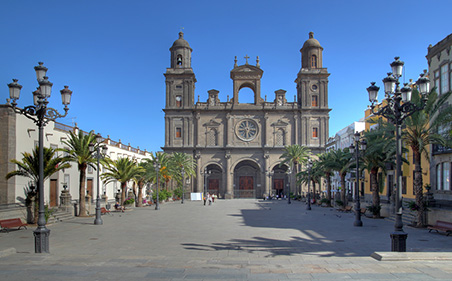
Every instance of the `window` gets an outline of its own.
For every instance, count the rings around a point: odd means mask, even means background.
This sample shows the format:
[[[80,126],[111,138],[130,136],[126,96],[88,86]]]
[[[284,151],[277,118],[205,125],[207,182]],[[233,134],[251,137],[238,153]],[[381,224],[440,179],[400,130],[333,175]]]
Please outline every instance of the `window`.
[[[442,163],[442,190],[450,190],[450,173],[449,175],[450,168],[450,164],[448,163]]]
[[[317,107],[318,105],[318,97],[317,95],[313,95],[312,97],[312,101],[311,106],[313,107]]]
[[[258,131],[258,127],[257,123],[251,120],[244,120],[240,122],[239,122],[236,127],[236,133],[239,138],[244,141],[250,141],[254,139],[257,135]]]
[[[277,130],[276,135],[276,144],[274,145],[279,146],[283,146],[285,145],[284,140],[284,130],[280,128],[280,129]]]
[[[434,85],[436,88],[436,90],[439,94],[440,88],[440,72],[441,71],[437,70],[435,71],[434,72]]]
[[[178,95],[177,97],[176,95],[176,107],[181,107],[182,105],[182,96]]]
[[[181,138],[181,128],[179,127],[176,128],[176,133],[175,137],[177,138]]]
[[[316,128],[313,128],[312,133],[312,137],[314,138],[318,138],[318,128],[314,127]]]
[[[402,194],[407,194],[407,180],[406,176],[403,176],[402,179]]]
[[[317,59],[316,55],[312,55],[311,58],[311,68],[317,68]]]
[[[442,181],[441,170],[441,166],[443,165],[439,164],[436,166],[437,182],[436,190],[442,190],[442,186],[441,185]]]
[[[177,55],[177,64],[178,66],[182,66],[182,55],[178,54],[180,55]]]
[[[449,65],[447,64],[446,64],[441,67],[441,92],[439,93],[443,94],[447,93],[449,90],[449,73],[448,69]]]
[[[93,167],[90,165],[88,165],[88,169],[87,169],[89,174],[92,174],[93,172]]]
[[[213,128],[209,130],[208,135],[208,141],[207,139],[208,146],[216,146],[218,145],[217,140],[217,130]]]

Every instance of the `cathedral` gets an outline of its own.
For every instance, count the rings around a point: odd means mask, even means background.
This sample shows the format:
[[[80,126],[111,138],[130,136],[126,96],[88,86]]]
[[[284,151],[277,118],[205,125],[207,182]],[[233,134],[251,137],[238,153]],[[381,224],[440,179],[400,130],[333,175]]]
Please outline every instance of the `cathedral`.
[[[273,96],[269,100],[261,98],[261,80],[263,75],[258,56],[255,65],[249,64],[247,55],[245,64],[237,65],[237,58],[230,73],[233,89],[232,98],[221,101],[219,97],[219,91],[212,89],[208,91],[207,101],[195,101],[195,89],[196,77],[191,65],[192,60],[191,55],[193,50],[184,38],[184,34],[180,31],[179,36],[170,49],[171,63],[165,74],[166,82],[165,131],[165,144],[163,148],[165,153],[182,152],[193,156],[196,162],[196,177],[188,182],[192,192],[208,192],[224,199],[241,198],[265,198],[268,194],[281,196],[302,191],[295,184],[295,176],[286,165],[280,165],[280,157],[285,146],[296,144],[310,148],[313,155],[324,152],[329,130],[328,85],[328,70],[323,67],[322,48],[312,31],[301,49],[301,69],[296,75],[295,81],[297,93],[292,99],[286,96],[286,91],[281,89],[275,91]],[[239,103],[239,95],[242,88],[249,88],[254,94],[254,103]]]

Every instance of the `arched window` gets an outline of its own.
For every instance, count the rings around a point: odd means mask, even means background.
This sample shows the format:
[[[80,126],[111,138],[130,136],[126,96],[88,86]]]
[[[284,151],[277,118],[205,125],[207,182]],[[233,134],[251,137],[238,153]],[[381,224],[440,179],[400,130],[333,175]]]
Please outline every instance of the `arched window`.
[[[312,97],[312,101],[311,106],[313,107],[317,107],[318,105],[318,97],[317,95],[313,95]]]
[[[182,55],[178,54],[180,55],[177,55],[177,63],[176,64],[180,66],[182,66]]]
[[[311,67],[313,68],[317,68],[317,57],[316,55],[312,55],[311,58]]]
[[[182,96],[178,95],[176,97],[176,107],[181,107],[182,105]]]
[[[217,133],[216,129],[213,128],[209,130],[207,138],[207,145],[210,146],[216,146],[218,145],[217,140]]]
[[[284,134],[285,136],[284,130],[280,128],[281,129],[278,129],[276,133],[276,137],[275,146],[283,146],[285,145],[284,138]]]
[[[318,138],[318,128],[316,127],[314,127],[312,131],[312,137],[314,138]]]

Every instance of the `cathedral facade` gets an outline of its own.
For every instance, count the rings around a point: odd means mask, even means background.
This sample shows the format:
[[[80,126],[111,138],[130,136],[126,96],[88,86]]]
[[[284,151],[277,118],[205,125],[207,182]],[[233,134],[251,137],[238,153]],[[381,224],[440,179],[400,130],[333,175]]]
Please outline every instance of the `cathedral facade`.
[[[280,166],[280,157],[285,146],[296,144],[309,147],[313,154],[324,153],[329,130],[328,85],[328,70],[323,67],[322,48],[311,32],[301,49],[301,68],[295,79],[297,94],[291,98],[286,96],[286,91],[281,89],[275,91],[269,102],[261,97],[261,81],[263,73],[257,57],[255,65],[249,64],[247,56],[245,64],[238,66],[236,58],[234,66],[230,73],[233,87],[232,98],[225,101],[219,100],[219,91],[213,89],[208,91],[208,99],[202,102],[195,99],[195,89],[196,77],[191,65],[192,49],[181,33],[170,49],[171,57],[171,65],[164,74],[166,78],[165,131],[165,145],[163,149],[165,153],[182,152],[193,156],[197,165],[196,177],[188,181],[192,192],[209,192],[221,198],[262,198],[270,194],[284,196],[290,192],[301,193],[301,187],[296,187],[294,175],[287,166]],[[254,94],[254,103],[239,103],[239,91],[244,88],[249,88]]]

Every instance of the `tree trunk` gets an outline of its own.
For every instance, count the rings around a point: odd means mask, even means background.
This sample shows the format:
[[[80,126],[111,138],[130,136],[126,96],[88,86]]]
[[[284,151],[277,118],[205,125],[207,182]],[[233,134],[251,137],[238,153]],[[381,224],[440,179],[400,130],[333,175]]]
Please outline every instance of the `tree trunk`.
[[[125,199],[126,201],[126,196],[127,182],[123,182],[122,184],[121,182],[121,190],[122,188],[121,195],[121,204],[123,207],[124,203]]]
[[[80,170],[79,177],[79,216],[84,217],[88,216],[87,215],[86,211],[85,198],[86,192],[85,188],[86,170],[87,165],[86,164],[84,165],[79,166],[79,172]]]
[[[370,179],[372,195],[372,205],[374,208],[379,208],[380,206],[380,202],[379,189],[378,185],[377,172],[379,170],[373,169],[372,168],[370,175]],[[373,217],[376,218],[380,218],[380,210],[378,209],[378,211],[374,211],[373,213]]]
[[[140,182],[138,184],[138,192],[137,205],[135,206],[139,207],[142,207],[142,194],[143,184],[144,183]]]
[[[328,173],[326,174],[327,182],[327,194],[328,206],[331,206],[331,180],[330,173]]]
[[[415,189],[415,202],[418,207],[417,214],[417,222],[416,227],[423,227],[425,226],[424,221],[424,215],[425,207],[423,195],[423,181],[422,176],[421,159],[420,154],[418,150],[416,151],[412,146],[412,148],[414,155],[414,162],[415,166],[414,175],[414,184],[413,188]]]
[[[344,208],[347,204],[346,200],[346,196],[345,179],[346,173],[343,173],[339,176],[341,176],[341,201],[342,201],[344,205],[343,204]]]
[[[312,195],[311,200],[313,199],[317,200],[316,195],[316,187],[315,182],[316,181],[312,180],[312,191],[313,197]]]

